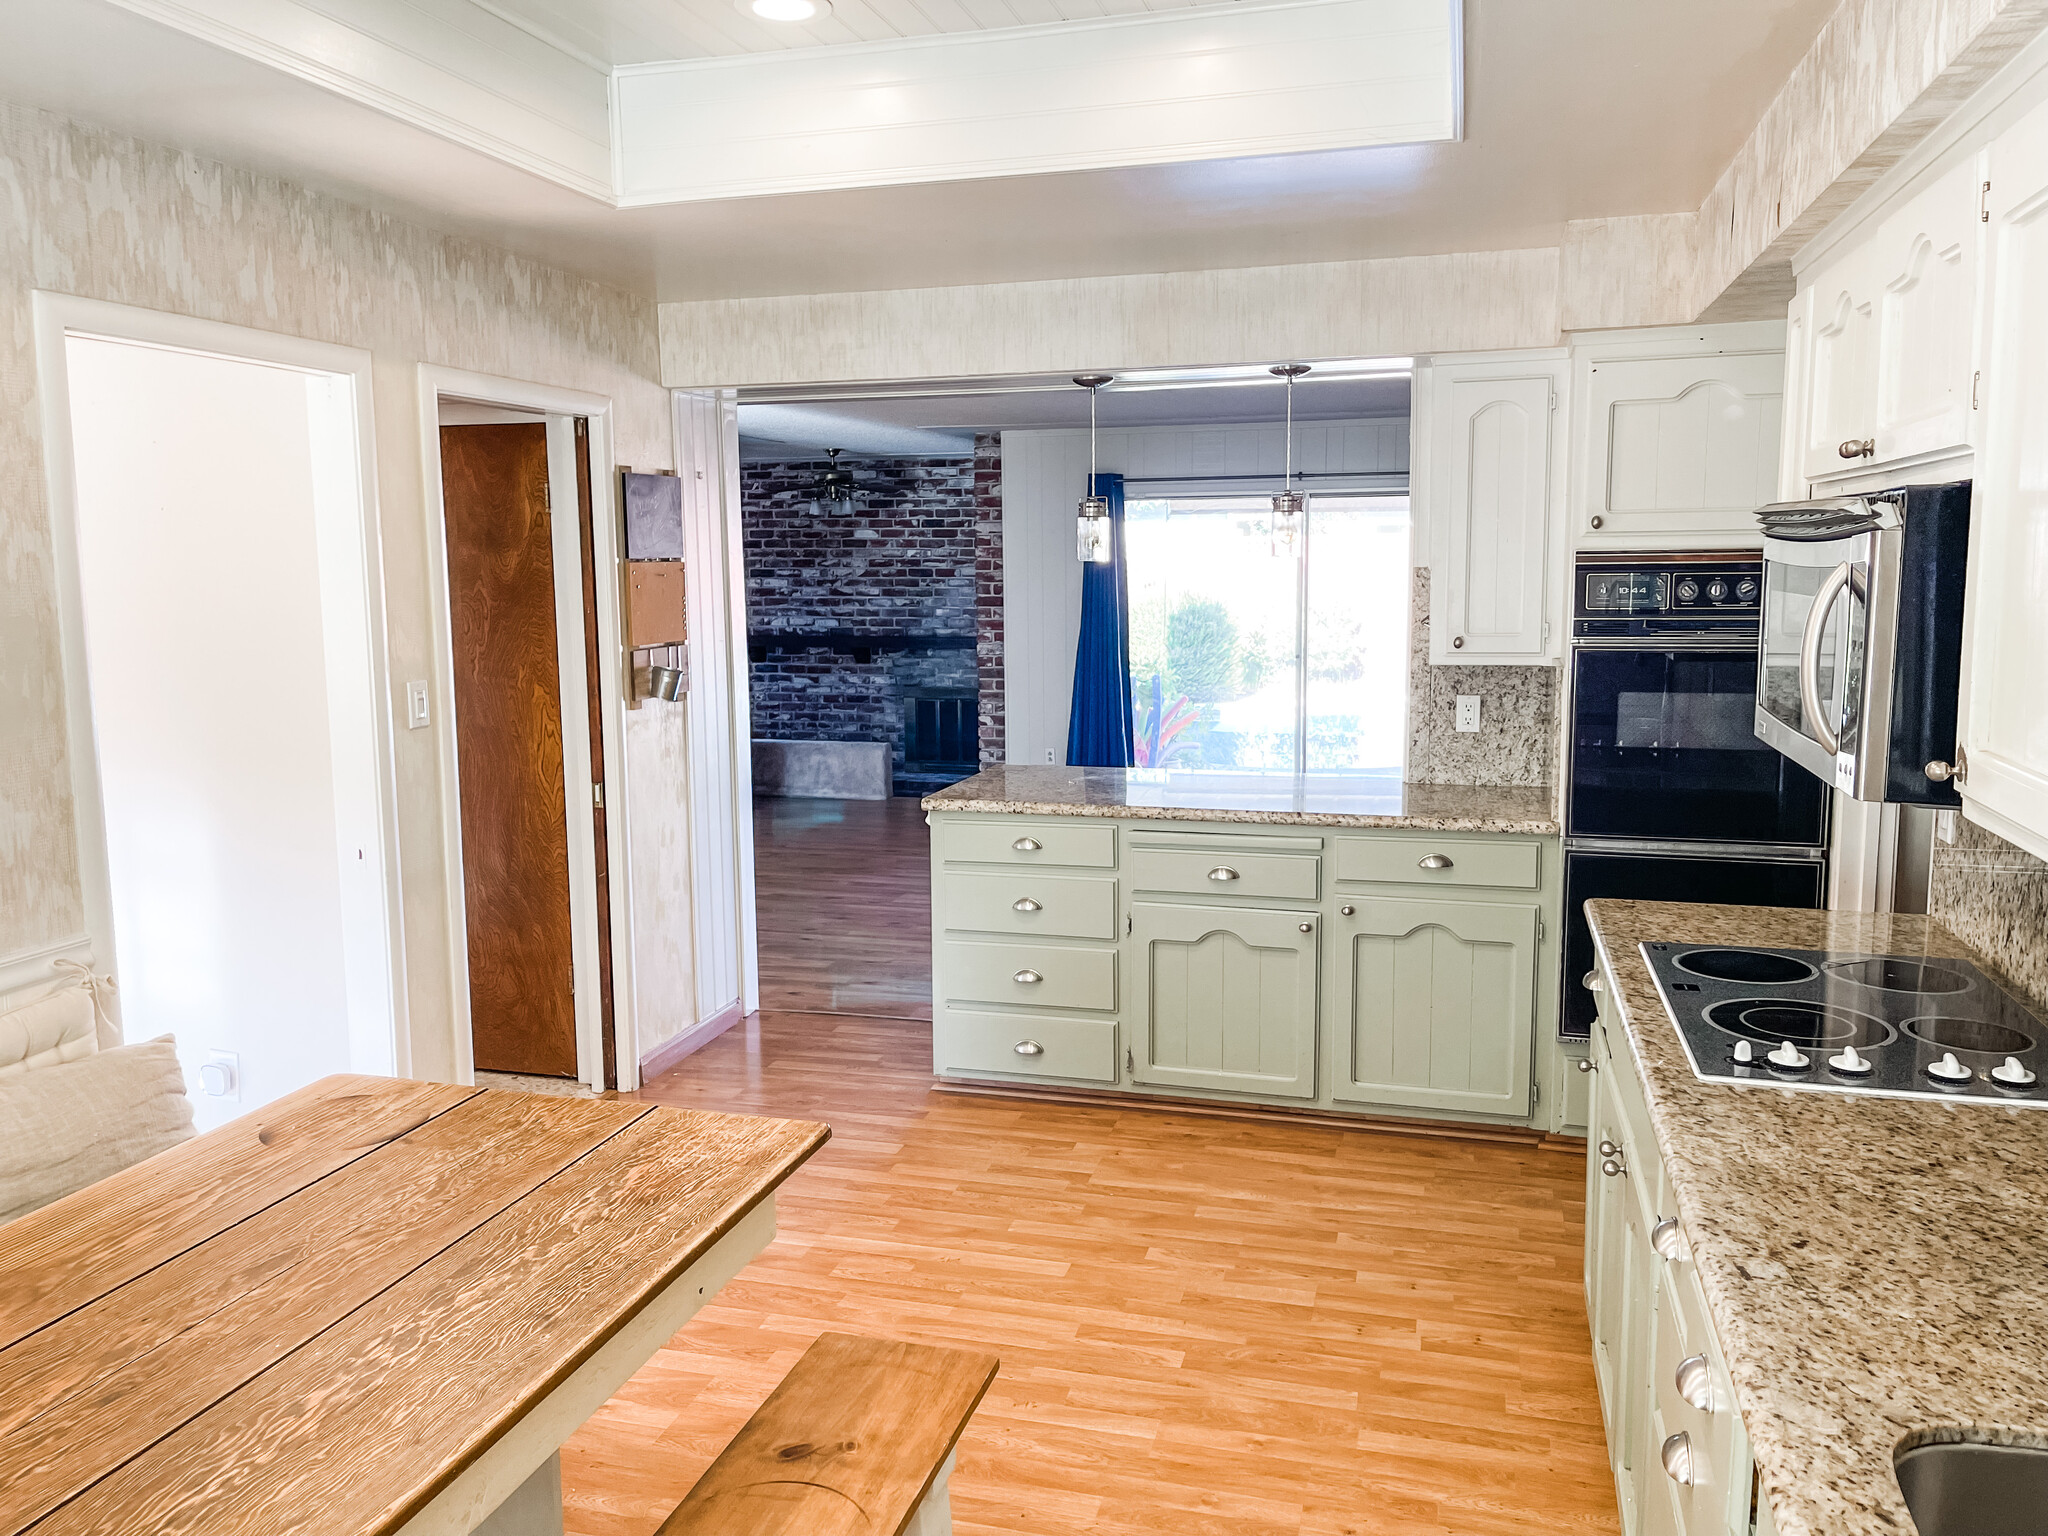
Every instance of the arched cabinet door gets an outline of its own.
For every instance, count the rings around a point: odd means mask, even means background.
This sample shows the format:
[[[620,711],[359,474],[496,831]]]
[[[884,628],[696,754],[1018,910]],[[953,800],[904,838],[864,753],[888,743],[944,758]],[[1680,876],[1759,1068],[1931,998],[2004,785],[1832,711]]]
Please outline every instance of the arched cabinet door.
[[[1344,950],[1333,970],[1336,1059],[1331,1065],[1331,1094],[1336,1100],[1504,1116],[1529,1113],[1534,1019],[1534,960],[1538,939],[1538,906],[1360,896],[1331,939]]]
[[[1128,940],[1126,1028],[1134,1052],[1134,1078],[1142,1083],[1303,1099],[1314,1096],[1320,913],[1133,902]]]
[[[1579,363],[1586,445],[1581,472],[1575,478],[1573,539],[1579,547],[1677,547],[1700,542],[1756,541],[1760,537],[1754,509],[1776,498],[1784,398],[1784,354],[1775,349],[1680,357],[1586,358]]]

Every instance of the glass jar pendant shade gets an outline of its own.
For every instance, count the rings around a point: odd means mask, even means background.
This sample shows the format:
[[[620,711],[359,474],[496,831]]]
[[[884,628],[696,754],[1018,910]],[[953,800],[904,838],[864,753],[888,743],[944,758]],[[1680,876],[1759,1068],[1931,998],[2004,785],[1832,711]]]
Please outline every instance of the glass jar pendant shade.
[[[1090,456],[1089,479],[1078,505],[1077,526],[1077,556],[1082,562],[1107,564],[1113,562],[1112,524],[1108,498],[1095,494],[1096,475],[1097,391],[1115,377],[1106,373],[1075,376],[1074,382],[1088,390],[1090,415]]]
[[[1298,551],[1298,540],[1305,507],[1305,494],[1294,487],[1292,467],[1292,393],[1295,379],[1311,371],[1309,365],[1298,363],[1273,365],[1269,371],[1286,382],[1286,412],[1284,436],[1285,465],[1282,489],[1271,497],[1272,553],[1278,557],[1293,557]]]

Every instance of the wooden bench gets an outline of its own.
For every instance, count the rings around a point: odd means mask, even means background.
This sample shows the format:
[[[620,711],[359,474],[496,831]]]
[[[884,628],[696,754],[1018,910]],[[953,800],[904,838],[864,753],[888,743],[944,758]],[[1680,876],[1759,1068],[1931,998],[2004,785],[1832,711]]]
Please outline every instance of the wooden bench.
[[[991,1355],[827,1332],[819,1337],[658,1530],[657,1536],[948,1536],[952,1528],[946,1486],[956,1443],[997,1372],[998,1359]]]

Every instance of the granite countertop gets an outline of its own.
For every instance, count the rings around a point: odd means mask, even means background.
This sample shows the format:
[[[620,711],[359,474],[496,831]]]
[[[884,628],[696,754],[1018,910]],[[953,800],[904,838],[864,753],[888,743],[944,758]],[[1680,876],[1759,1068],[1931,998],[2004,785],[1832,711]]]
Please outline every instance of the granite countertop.
[[[1702,1083],[1696,1079],[1637,945],[1646,940],[1966,957],[2009,986],[1996,967],[1925,917],[1597,900],[1588,905],[1596,940],[1617,979],[1619,1012],[1645,1084],[1648,1108],[1780,1536],[1914,1536],[1892,1466],[1900,1443],[1957,1440],[2048,1446],[2048,1143],[2048,1111],[1969,1102],[1872,1098]]]
[[[1559,832],[1555,788],[1417,784],[1386,777],[1009,765],[993,767],[922,800],[924,810],[1204,822],[1380,828],[1406,827],[1442,831],[1553,835]]]

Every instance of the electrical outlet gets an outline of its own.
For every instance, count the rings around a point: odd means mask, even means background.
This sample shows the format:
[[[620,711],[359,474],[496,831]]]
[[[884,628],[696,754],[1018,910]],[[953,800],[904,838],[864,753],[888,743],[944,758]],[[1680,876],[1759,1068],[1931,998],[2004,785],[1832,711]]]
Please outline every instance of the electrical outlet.
[[[210,1051],[200,1066],[198,1075],[203,1092],[209,1096],[239,1101],[240,1089],[238,1055],[230,1052]]]
[[[1456,696],[1456,731],[1465,733],[1476,732],[1480,729],[1480,719],[1481,697],[1473,695]]]
[[[1055,754],[1053,749],[1046,749],[1045,754],[1045,762],[1050,765],[1055,763]]]
[[[428,726],[430,719],[429,684],[426,680],[415,680],[407,684],[407,722],[409,728],[416,729]]]

